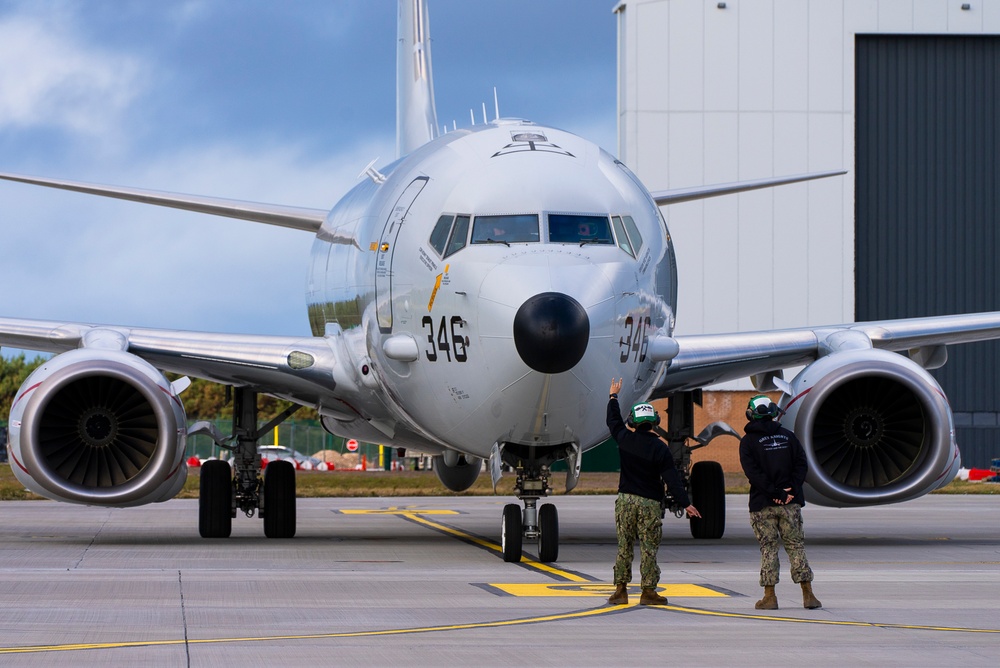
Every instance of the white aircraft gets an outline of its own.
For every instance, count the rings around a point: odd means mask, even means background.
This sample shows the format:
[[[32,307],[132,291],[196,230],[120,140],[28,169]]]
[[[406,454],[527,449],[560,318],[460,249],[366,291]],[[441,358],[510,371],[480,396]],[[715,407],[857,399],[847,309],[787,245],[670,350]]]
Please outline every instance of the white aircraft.
[[[622,376],[621,404],[670,396],[668,436],[702,518],[690,520],[695,537],[718,538],[724,532],[725,500],[721,467],[713,461],[690,465],[690,452],[727,430],[719,424],[695,437],[690,409],[700,387],[750,375],[760,390],[782,389],[784,421],[798,433],[809,455],[809,501],[842,507],[890,503],[919,497],[951,481],[960,466],[952,415],[943,391],[927,371],[946,362],[946,345],[1000,337],[1000,312],[719,335],[673,336],[677,286],[674,250],[658,206],[841,174],[831,172],[650,193],[621,162],[585,139],[555,128],[507,117],[437,135],[425,1],[399,0],[396,126],[400,159],[379,168],[368,165],[364,178],[330,212],[7,174],[5,179],[277,225],[315,235],[306,294],[312,337],[260,336],[1,318],[0,344],[56,353],[22,385],[11,407],[9,452],[14,472],[28,489],[52,499],[89,505],[131,506],[171,499],[185,482],[185,438],[205,428],[188,426],[179,396],[188,379],[168,383],[164,371],[204,378],[234,387],[235,433],[215,439],[233,450],[235,464],[208,461],[201,471],[199,529],[204,537],[228,537],[237,511],[261,515],[267,537],[292,537],[295,532],[295,473],[287,462],[271,462],[260,480],[255,446],[257,438],[302,405],[315,407],[331,433],[435,454],[437,476],[451,490],[468,489],[487,460],[495,483],[504,463],[516,472],[516,497],[502,512],[501,541],[505,561],[520,561],[523,539],[537,540],[540,561],[558,557],[558,519],[554,504],[537,504],[550,493],[551,465],[567,459],[567,489],[575,485],[583,454],[608,438],[604,412],[609,379]],[[259,426],[255,400],[260,392],[287,399],[293,407],[267,425]],[[781,369],[806,365],[789,383]]]

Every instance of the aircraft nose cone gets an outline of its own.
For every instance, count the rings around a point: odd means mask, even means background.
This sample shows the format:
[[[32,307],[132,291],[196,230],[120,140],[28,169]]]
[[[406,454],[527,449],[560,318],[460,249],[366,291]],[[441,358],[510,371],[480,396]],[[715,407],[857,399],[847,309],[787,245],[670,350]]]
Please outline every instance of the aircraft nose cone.
[[[582,358],[587,348],[590,331],[590,322],[585,309],[573,297],[557,292],[546,292],[531,297],[520,306],[513,320],[513,334],[516,350],[523,361],[533,370],[549,374],[561,373],[574,367]]]

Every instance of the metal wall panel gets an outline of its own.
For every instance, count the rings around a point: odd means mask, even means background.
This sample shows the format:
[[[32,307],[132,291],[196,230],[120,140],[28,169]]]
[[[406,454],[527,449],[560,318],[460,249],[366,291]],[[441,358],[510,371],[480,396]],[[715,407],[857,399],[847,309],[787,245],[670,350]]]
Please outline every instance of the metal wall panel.
[[[864,320],[1000,310],[1000,269],[997,265],[1000,179],[1000,81],[1000,36],[866,35],[856,35],[856,282],[856,320]],[[1000,454],[1000,342],[949,347],[949,364],[934,373],[947,393],[958,423],[965,466],[986,466]]]

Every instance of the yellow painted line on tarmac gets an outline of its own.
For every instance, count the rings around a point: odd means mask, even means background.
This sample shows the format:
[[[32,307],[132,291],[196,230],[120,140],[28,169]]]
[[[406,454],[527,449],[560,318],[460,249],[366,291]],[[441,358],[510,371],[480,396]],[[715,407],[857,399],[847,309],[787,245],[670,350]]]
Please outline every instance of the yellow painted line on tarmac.
[[[447,534],[455,536],[502,555],[502,546],[496,543],[427,519],[414,514],[409,520],[431,527]],[[587,578],[571,572],[556,568],[550,565],[522,556],[520,564],[535,570],[541,571],[554,576],[559,577],[571,582],[591,582]]]
[[[670,610],[694,615],[793,623],[854,627],[861,627],[908,630],[942,631],[949,632],[1000,634],[1000,629],[919,625],[823,619],[785,617],[759,614],[726,612],[670,605],[654,607],[659,609]]]
[[[342,514],[349,515],[412,515],[416,514],[425,515],[458,515],[459,513],[453,510],[433,509],[411,509],[391,507],[386,509],[371,510],[361,509],[345,509],[337,511]]]
[[[74,651],[98,649],[114,649],[159,646],[197,645],[231,643],[331,639],[405,635],[424,633],[506,627],[585,618],[626,611],[638,607],[636,598],[631,604],[620,606],[603,606],[591,609],[531,617],[459,624],[362,631],[310,634],[231,637],[225,638],[183,639],[44,645],[13,647],[0,647],[0,655]],[[839,626],[928,631],[1000,634],[1000,629],[936,626],[786,617],[756,614],[725,612],[671,605],[644,607],[689,614],[736,619]]]
[[[394,515],[425,526],[496,553],[502,554],[502,546],[494,542],[443,524],[426,519],[424,515],[459,515],[458,511],[450,510],[435,510],[391,507],[386,509],[372,510],[346,509],[337,511],[343,514],[371,514]],[[522,556],[520,565],[527,567],[570,582],[592,582],[592,580],[575,573],[556,568],[547,564]]]
[[[15,647],[0,647],[0,655],[14,654],[72,651],[98,649],[110,649],[161,646],[194,645],[228,643],[349,638],[388,636],[475,629],[506,627],[585,618],[611,613],[616,613],[637,605],[633,604],[625,606],[605,606],[598,608],[516,619],[434,626],[393,629],[315,634],[234,637],[229,638],[160,640],[50,645]]]
[[[540,583],[525,584],[489,583],[488,587],[502,594],[520,597],[597,597],[608,598],[615,590],[614,583],[586,583],[582,584]],[[728,597],[727,594],[694,584],[661,583],[658,588],[658,593],[668,597]],[[637,601],[641,590],[637,584],[628,588],[630,597],[634,596]]]

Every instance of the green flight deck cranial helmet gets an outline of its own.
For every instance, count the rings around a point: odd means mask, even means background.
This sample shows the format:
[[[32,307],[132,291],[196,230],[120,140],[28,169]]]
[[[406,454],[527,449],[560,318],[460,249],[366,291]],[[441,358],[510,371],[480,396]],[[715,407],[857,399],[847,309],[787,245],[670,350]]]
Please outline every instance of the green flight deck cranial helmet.
[[[651,423],[651,427],[659,424],[660,420],[660,416],[652,405],[648,403],[641,403],[633,406],[631,410],[627,421],[630,426],[635,427],[640,424],[647,423]]]
[[[749,400],[746,412],[746,416],[748,420],[774,419],[778,414],[778,407],[765,395],[756,395]]]

